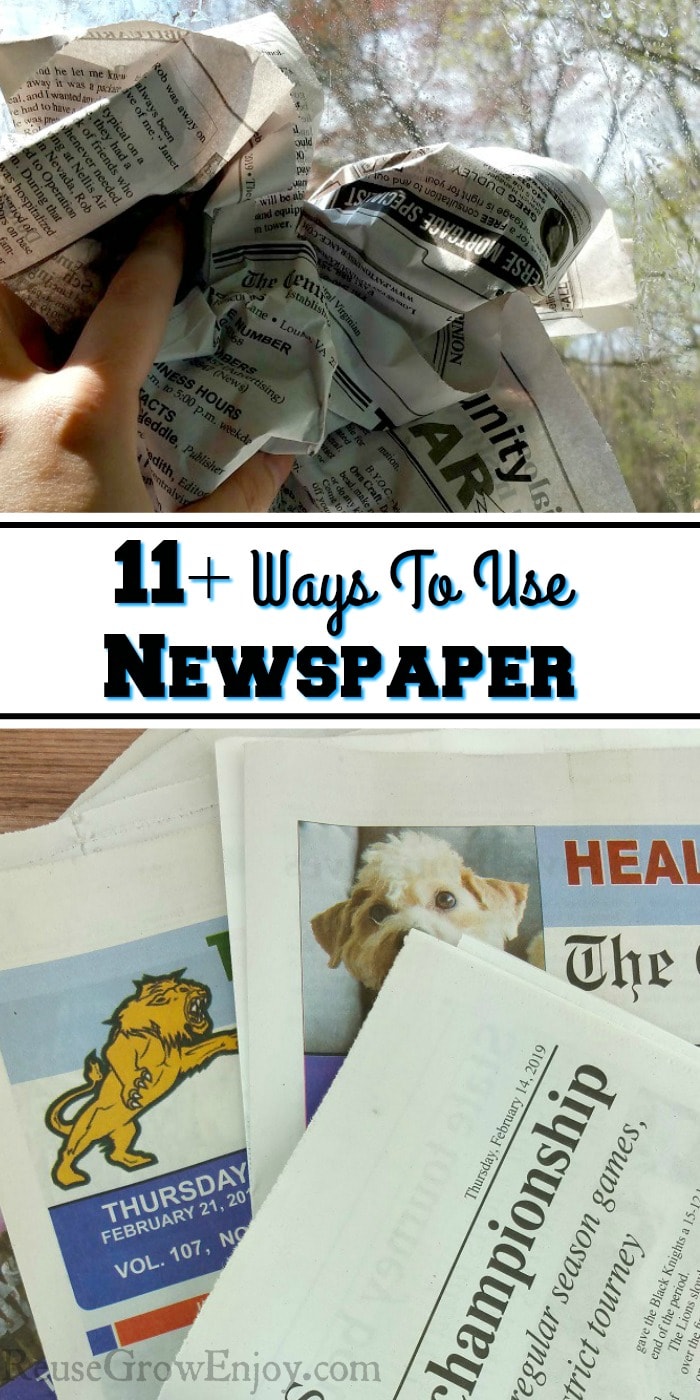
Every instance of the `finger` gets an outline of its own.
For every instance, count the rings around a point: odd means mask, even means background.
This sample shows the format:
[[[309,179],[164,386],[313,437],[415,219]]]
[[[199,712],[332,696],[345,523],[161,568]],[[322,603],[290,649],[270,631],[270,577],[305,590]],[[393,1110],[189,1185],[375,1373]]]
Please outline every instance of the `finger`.
[[[5,285],[0,285],[0,376],[10,379],[25,379],[35,372],[35,363],[25,347],[30,333],[34,333],[37,316]]]
[[[289,455],[278,455],[259,452],[250,459],[209,496],[183,509],[187,512],[238,513],[266,512],[292,469],[294,458]]]
[[[86,325],[68,361],[67,366],[82,366],[96,370],[109,380],[110,389],[131,394],[140,388],[150,370],[162,340],[181,276],[184,261],[185,239],[184,227],[172,205],[150,224],[133,251],[124,261]]]

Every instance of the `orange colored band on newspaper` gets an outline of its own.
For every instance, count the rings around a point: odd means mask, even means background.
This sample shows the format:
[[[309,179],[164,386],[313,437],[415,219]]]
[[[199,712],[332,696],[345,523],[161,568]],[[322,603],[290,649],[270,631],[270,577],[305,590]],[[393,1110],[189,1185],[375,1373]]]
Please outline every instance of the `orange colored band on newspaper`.
[[[126,1345],[140,1341],[191,1325],[198,1314],[208,1294],[204,1294],[113,1323],[119,1344]]]

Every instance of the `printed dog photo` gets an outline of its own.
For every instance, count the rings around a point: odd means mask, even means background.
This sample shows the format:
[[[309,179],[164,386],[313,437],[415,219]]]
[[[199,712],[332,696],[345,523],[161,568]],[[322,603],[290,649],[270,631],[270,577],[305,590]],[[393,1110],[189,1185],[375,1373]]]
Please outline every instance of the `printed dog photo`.
[[[299,826],[300,922],[305,1051],[308,1075],[327,1083],[353,1042],[412,926],[456,947],[464,933],[539,965],[543,963],[542,918],[536,841],[534,827],[360,827],[302,821]]]
[[[455,947],[466,933],[498,948],[507,948],[525,957],[527,951],[517,939],[528,896],[527,883],[483,875],[466,865],[458,852],[445,840],[422,831],[404,830],[371,844],[362,853],[357,874],[347,898],[311,917],[312,932],[329,959],[329,968],[342,964],[370,992],[378,992],[411,927],[415,927]]]
[[[541,966],[543,962],[542,918],[536,841],[533,827],[448,827],[412,828],[362,827],[305,822],[299,824],[300,924],[307,1122],[313,1114],[342,1063],[412,926],[456,947],[465,933]]]

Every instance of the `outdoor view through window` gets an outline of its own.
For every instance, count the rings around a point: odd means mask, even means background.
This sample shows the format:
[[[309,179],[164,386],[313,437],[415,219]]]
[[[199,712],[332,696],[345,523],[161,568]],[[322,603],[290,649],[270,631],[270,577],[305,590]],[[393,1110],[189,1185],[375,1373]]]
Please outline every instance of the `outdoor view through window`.
[[[5,0],[0,40],[120,20],[152,19],[200,30],[274,9],[298,40],[323,87],[325,104],[312,173],[312,187],[348,161],[449,141],[455,147],[511,146],[577,166],[595,183],[614,213],[620,235],[631,241],[638,300],[626,315],[629,324],[601,333],[556,338],[554,343],[615,453],[638,511],[700,510],[700,428],[696,413],[698,337],[698,193],[700,172],[697,14],[693,0],[452,0],[290,0],[252,5],[245,0],[184,0],[112,0],[107,13],[101,0],[51,0],[37,9],[20,0]]]

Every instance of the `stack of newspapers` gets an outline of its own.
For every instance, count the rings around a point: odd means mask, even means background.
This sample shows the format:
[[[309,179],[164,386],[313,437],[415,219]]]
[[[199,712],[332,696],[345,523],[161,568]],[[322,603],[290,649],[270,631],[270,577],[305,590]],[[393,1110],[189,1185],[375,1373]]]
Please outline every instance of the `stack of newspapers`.
[[[55,824],[0,838],[0,1207],[0,1394],[3,1400],[157,1400],[367,1400],[522,1400],[691,1400],[700,1380],[700,1073],[694,1045],[700,1002],[700,748],[693,733],[445,731],[275,735],[172,730],[146,733]]]

